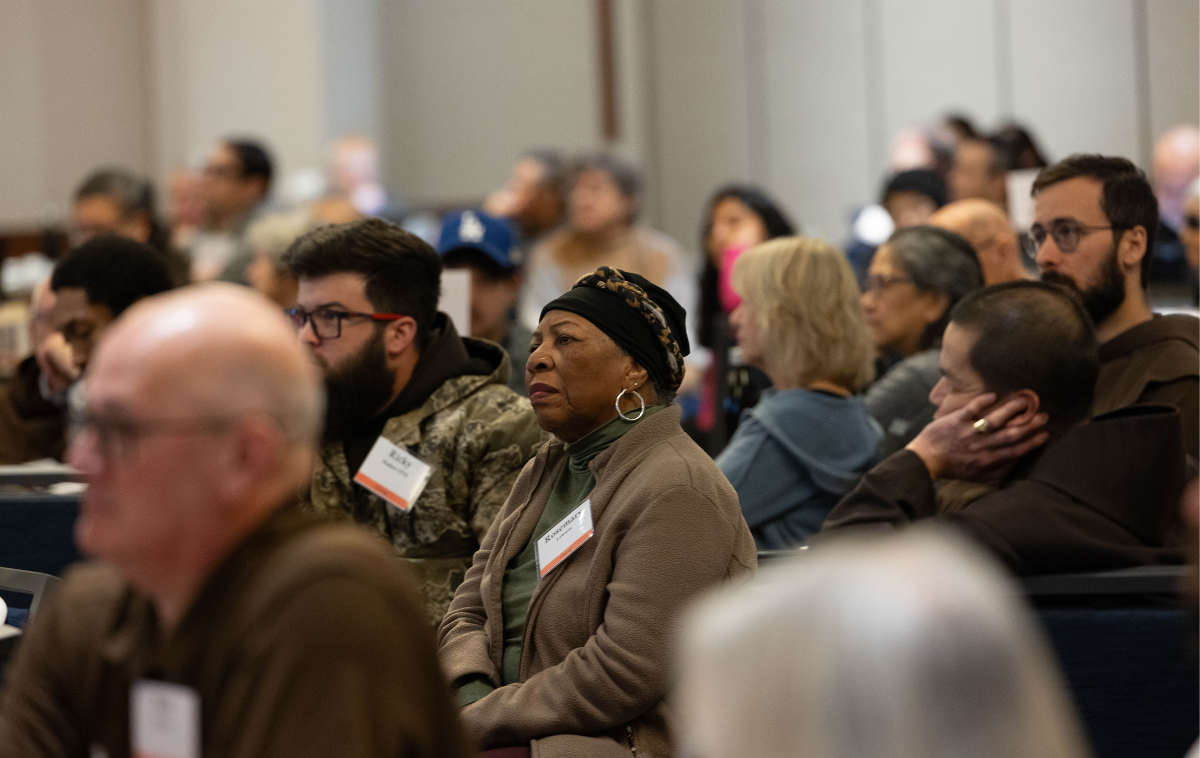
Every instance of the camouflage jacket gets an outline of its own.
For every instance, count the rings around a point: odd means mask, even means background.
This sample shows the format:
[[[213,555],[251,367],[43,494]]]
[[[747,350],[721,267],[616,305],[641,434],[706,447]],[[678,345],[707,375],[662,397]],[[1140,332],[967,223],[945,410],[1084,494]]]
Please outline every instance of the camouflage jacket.
[[[495,344],[464,338],[471,356],[484,358],[497,367],[490,375],[464,375],[446,381],[417,409],[388,420],[381,435],[428,464],[434,469],[425,488],[407,512],[403,512],[353,482],[341,441],[324,443],[306,506],[333,519],[352,519],[376,528],[408,562],[417,575],[433,624],[439,623],[486,532],[504,504],[520,470],[549,437],[539,427],[529,402],[506,386],[511,368],[507,357]]]

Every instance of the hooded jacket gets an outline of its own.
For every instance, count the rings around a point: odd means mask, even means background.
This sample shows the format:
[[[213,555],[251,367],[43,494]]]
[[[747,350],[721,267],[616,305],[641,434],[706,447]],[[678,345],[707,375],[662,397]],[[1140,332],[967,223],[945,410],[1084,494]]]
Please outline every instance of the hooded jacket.
[[[715,461],[737,491],[741,509],[759,549],[783,549],[798,546],[818,530],[832,507],[856,486],[864,473],[876,462],[876,451],[883,435],[878,423],[868,415],[862,397],[840,397],[804,389],[790,389],[772,393],[744,415],[735,435]]]
[[[15,376],[0,387],[0,464],[16,464],[46,458],[62,459],[66,444],[66,410],[43,397],[39,386],[40,370],[33,355],[18,364]]]
[[[1173,314],[1154,318],[1127,330],[1098,347],[1101,366],[1094,397],[1093,414],[1097,416],[1137,403],[1170,405],[1179,409],[1183,432],[1183,445],[1192,458],[1197,458],[1200,441],[1200,320],[1191,315]]]
[[[506,566],[527,544],[567,461],[562,442],[554,439],[523,470],[502,513],[487,536],[439,629],[439,658],[451,683],[482,675],[497,689],[459,711],[462,721],[484,749],[532,743],[533,758],[617,755],[658,758],[672,755],[666,703],[672,636],[681,611],[700,593],[724,580],[750,575],[756,565],[756,550],[731,486],[710,459],[680,428],[678,407],[669,407],[642,421],[590,462],[596,485],[589,496],[595,533],[541,580],[530,601],[521,656],[519,682],[502,686],[504,637],[502,583]]]
[[[325,442],[305,506],[334,519],[352,519],[372,527],[388,540],[415,572],[434,625],[441,619],[491,523],[503,505],[520,470],[549,437],[538,426],[529,401],[506,387],[510,372],[509,359],[499,346],[483,340],[457,337],[449,325],[445,339],[460,339],[472,364],[486,363],[491,373],[467,373],[442,381],[417,408],[386,419],[381,436],[413,454],[434,469],[427,484],[408,512],[401,511],[354,482],[343,441]]]
[[[895,453],[870,471],[854,491],[833,509],[821,534],[867,525],[900,525],[930,516],[961,528],[996,554],[1018,575],[1097,571],[1142,565],[1182,563],[1178,516],[1179,498],[1190,473],[1182,444],[1178,410],[1164,406],[1135,406],[1114,412],[1069,429],[1057,439],[1021,458],[997,490],[953,513],[937,514],[933,482],[920,457],[908,449]]]

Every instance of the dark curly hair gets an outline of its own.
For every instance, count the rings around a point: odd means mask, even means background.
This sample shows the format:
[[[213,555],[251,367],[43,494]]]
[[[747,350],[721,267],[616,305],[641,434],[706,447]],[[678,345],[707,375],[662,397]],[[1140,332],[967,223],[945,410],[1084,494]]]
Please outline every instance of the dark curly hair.
[[[115,317],[142,298],[170,290],[173,286],[170,274],[161,254],[149,245],[113,235],[101,235],[86,242],[60,260],[55,267],[50,284],[52,290],[56,292],[66,288],[83,288],[89,304],[106,306]]]

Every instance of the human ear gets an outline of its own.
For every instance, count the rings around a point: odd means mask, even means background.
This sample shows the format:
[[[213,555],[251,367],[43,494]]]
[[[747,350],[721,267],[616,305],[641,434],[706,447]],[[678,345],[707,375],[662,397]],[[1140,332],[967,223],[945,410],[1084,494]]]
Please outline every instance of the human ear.
[[[926,306],[924,312],[924,319],[930,324],[936,323],[942,316],[950,306],[950,299],[948,294],[929,292],[924,294],[926,301]]]
[[[251,416],[238,423],[232,432],[230,445],[225,446],[224,470],[218,482],[223,502],[241,503],[256,490],[277,464],[283,447],[282,433],[270,422],[258,416]]]
[[[1140,269],[1141,263],[1144,257],[1148,253],[1147,246],[1147,233],[1145,228],[1139,225],[1124,231],[1118,242],[1118,258],[1123,270]]]
[[[643,368],[633,359],[629,357],[628,362],[623,378],[622,384],[623,388],[630,391],[637,390],[641,391],[648,381],[648,372]]]
[[[1024,409],[1007,422],[1006,426],[1012,427],[1019,426],[1029,423],[1038,413],[1040,409],[1040,397],[1031,389],[1021,389],[1002,398],[994,404],[992,408],[998,408],[1019,399],[1024,400],[1026,404]]]
[[[384,345],[386,354],[390,357],[397,356],[413,343],[417,327],[417,322],[413,317],[404,316],[399,319],[388,323],[385,330]]]

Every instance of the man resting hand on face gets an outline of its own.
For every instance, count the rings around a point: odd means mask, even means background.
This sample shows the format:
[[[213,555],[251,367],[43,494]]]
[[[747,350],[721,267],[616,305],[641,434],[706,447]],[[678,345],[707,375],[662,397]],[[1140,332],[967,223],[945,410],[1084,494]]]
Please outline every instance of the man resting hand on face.
[[[935,419],[907,447],[879,463],[829,514],[821,533],[874,524],[897,526],[929,516],[953,524],[972,535],[1019,574],[1086,571],[1182,561],[1177,541],[1176,505],[1188,474],[1177,409],[1143,404],[1088,420],[1099,363],[1093,326],[1077,297],[1061,288],[1037,282],[1011,282],[979,290],[958,303],[945,333],[941,359],[942,378],[929,396],[938,409]],[[934,484],[937,478],[996,483],[997,489],[955,513],[937,513]]]

